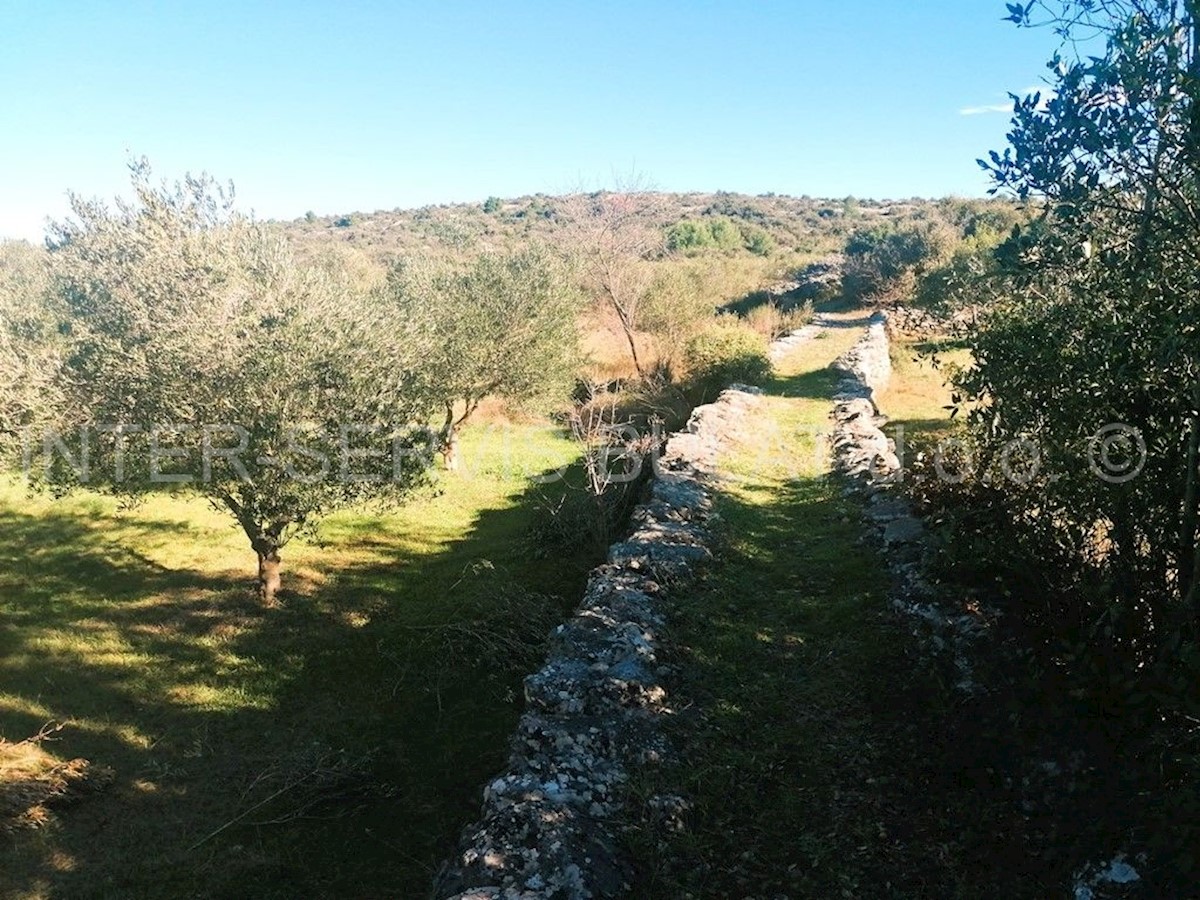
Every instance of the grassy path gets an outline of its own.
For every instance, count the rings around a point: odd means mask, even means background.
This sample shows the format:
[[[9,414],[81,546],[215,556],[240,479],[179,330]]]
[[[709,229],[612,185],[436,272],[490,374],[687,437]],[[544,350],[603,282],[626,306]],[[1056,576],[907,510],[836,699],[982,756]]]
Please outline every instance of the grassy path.
[[[731,456],[719,508],[728,525],[729,543],[723,558],[699,589],[681,598],[672,615],[680,665],[676,743],[687,748],[684,764],[648,775],[637,789],[649,793],[679,791],[694,804],[686,830],[677,833],[648,827],[636,833],[643,896],[650,898],[1002,897],[982,887],[974,851],[988,852],[986,800],[974,792],[982,774],[958,763],[944,692],[913,673],[909,637],[887,612],[885,573],[875,552],[861,544],[860,513],[831,479],[817,435],[826,430],[835,377],[827,365],[861,336],[861,317],[832,316],[824,336],[803,345],[781,360],[769,389],[768,419],[755,428],[756,438]],[[941,378],[898,347],[892,398],[913,427],[928,427],[943,416]]]

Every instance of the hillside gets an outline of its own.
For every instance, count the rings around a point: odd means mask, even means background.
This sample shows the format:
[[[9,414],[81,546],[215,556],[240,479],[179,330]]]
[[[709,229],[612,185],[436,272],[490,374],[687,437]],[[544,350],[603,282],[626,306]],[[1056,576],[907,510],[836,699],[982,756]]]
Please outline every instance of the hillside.
[[[492,198],[479,204],[442,204],[418,208],[351,212],[328,216],[310,216],[276,224],[300,247],[320,247],[331,241],[350,245],[384,262],[409,253],[459,251],[476,248],[497,249],[536,239],[552,243],[561,237],[564,197],[537,194],[507,199]],[[904,202],[798,197],[771,194],[755,196],[732,193],[678,193],[648,192],[644,216],[652,225],[665,231],[672,225],[689,220],[710,221],[723,218],[739,225],[766,230],[777,246],[777,257],[786,261],[823,254],[839,247],[842,239],[854,229],[882,220],[897,220],[914,214],[936,201],[910,200]]]

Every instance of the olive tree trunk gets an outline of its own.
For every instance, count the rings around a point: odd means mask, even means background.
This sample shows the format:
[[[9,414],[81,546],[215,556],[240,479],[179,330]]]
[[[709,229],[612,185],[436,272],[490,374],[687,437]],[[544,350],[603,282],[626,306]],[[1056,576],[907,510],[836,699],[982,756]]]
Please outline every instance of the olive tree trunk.
[[[446,415],[442,426],[438,433],[438,448],[443,460],[445,471],[456,472],[460,470],[459,439],[459,428],[470,418],[481,401],[473,396],[467,396],[463,401],[463,411],[461,415],[456,416],[454,400],[445,402]]]
[[[253,541],[258,563],[258,587],[259,597],[265,607],[273,607],[278,605],[277,595],[281,585],[281,572],[282,566],[278,543],[265,535],[261,535]]]

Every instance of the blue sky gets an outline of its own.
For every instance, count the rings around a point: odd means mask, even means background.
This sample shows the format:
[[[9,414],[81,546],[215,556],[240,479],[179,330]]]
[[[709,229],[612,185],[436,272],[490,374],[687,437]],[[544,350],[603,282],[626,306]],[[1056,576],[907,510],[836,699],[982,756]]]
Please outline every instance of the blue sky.
[[[611,2],[255,2],[0,2],[0,236],[39,238],[46,218],[65,214],[67,190],[107,198],[123,189],[129,155],[146,155],[163,177],[204,170],[236,184],[240,207],[274,218],[409,206],[564,190],[636,168],[663,189],[874,197],[984,193],[988,184],[973,161],[1005,143],[1005,93],[1037,85],[1053,47],[1051,36],[1007,25],[1003,0],[926,0]]]

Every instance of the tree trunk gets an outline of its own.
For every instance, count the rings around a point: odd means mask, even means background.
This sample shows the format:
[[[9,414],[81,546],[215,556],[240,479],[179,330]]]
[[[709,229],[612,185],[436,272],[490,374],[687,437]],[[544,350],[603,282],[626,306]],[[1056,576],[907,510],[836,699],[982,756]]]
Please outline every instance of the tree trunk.
[[[443,459],[444,467],[448,472],[458,472],[460,467],[459,460],[459,441],[456,429],[451,428],[448,435],[443,433],[442,444],[440,450]]]
[[[1185,458],[1186,476],[1181,533],[1180,537],[1179,578],[1184,594],[1184,605],[1200,622],[1200,550],[1197,546],[1196,532],[1200,513],[1198,506],[1200,502],[1200,434],[1200,378],[1193,385],[1192,397],[1193,401],[1192,420],[1188,446]]]
[[[258,561],[258,577],[259,597],[265,607],[274,607],[278,605],[277,595],[281,585],[281,560],[278,546],[266,538],[256,541],[256,550]]]
[[[630,348],[632,360],[639,379],[645,380],[645,373],[640,362],[634,336],[631,330],[626,329],[625,333]]]
[[[638,354],[634,332],[631,322],[622,309],[618,308],[618,318],[629,346],[632,360],[635,370],[640,380],[645,380],[645,373],[642,367]]]
[[[445,405],[446,415],[442,428],[439,434],[439,450],[442,456],[445,470],[452,472],[457,472],[459,468],[457,424],[453,403],[448,401]],[[463,416],[469,415],[471,407],[469,399],[467,405],[467,413]]]

